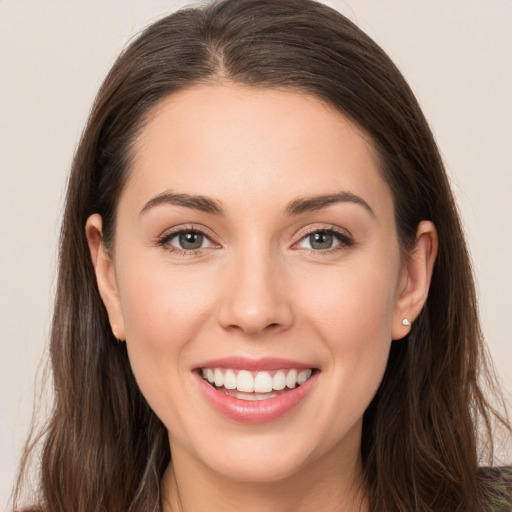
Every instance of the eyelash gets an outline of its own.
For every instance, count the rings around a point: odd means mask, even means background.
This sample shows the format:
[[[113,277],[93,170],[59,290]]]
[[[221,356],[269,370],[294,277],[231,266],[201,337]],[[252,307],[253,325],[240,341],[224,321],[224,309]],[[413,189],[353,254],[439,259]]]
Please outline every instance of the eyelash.
[[[300,239],[292,245],[296,246],[312,235],[317,233],[322,234],[333,235],[340,243],[333,247],[324,250],[304,249],[316,256],[320,256],[330,254],[342,250],[346,250],[354,245],[354,240],[348,234],[333,226],[328,228],[319,228],[311,229],[301,234]],[[180,249],[169,244],[170,241],[181,234],[188,233],[199,234],[206,238],[213,245],[217,245],[212,240],[210,235],[203,230],[199,228],[191,226],[177,229],[170,232],[159,238],[158,245],[172,253],[177,253],[182,256],[200,256],[206,248],[192,249]]]
[[[183,256],[196,256],[201,255],[205,248],[193,249],[182,249],[173,246],[169,244],[170,241],[181,234],[187,233],[200,234],[214,245],[217,245],[211,239],[212,237],[203,230],[199,228],[190,226],[191,227],[185,227],[179,228],[170,232],[166,234],[158,240],[158,245],[162,247],[166,250],[172,253],[176,253]]]
[[[354,246],[354,241],[352,237],[345,232],[336,227],[332,226],[328,228],[313,228],[301,234],[298,242],[294,243],[294,246],[298,245],[313,234],[324,234],[331,235],[339,241],[339,245],[324,250],[304,249],[315,256],[329,255],[339,251],[342,251]]]

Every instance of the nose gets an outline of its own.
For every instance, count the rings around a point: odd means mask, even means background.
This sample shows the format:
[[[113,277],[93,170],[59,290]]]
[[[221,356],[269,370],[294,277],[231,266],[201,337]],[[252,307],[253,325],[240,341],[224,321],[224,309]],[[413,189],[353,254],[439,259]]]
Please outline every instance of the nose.
[[[226,270],[227,276],[222,284],[224,300],[222,302],[219,315],[219,319],[223,328],[233,331],[239,331],[249,335],[257,335],[264,332],[277,332],[288,329],[293,322],[293,316],[288,289],[281,262],[262,250],[263,254],[255,254],[233,258],[237,261]]]

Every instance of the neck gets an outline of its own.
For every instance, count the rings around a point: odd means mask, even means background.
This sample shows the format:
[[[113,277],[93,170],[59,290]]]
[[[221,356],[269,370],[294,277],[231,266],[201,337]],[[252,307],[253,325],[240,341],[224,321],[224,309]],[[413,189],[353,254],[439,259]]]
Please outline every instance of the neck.
[[[293,475],[278,481],[252,482],[234,480],[218,474],[203,465],[188,452],[175,447],[172,451],[174,460],[169,466],[163,478],[163,512],[197,512],[205,510],[212,512],[238,512],[242,510],[249,512],[260,512],[264,510],[270,512],[340,512],[367,512],[362,481],[362,467],[358,448],[351,454],[341,447],[337,447],[314,461],[306,465]]]

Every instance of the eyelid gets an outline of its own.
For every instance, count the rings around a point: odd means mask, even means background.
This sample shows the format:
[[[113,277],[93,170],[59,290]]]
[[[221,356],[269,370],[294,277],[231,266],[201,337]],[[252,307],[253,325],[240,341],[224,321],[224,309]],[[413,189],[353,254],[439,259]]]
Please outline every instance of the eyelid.
[[[219,248],[222,246],[216,240],[215,236],[209,229],[204,226],[195,224],[187,224],[175,226],[166,230],[157,237],[157,244],[167,250],[185,255],[195,255],[199,254],[203,251],[213,248]],[[324,225],[309,226],[299,231],[295,236],[296,240],[292,245],[291,249],[298,250],[297,245],[307,237],[315,233],[330,233],[334,235],[340,243],[332,248],[321,250],[317,250],[305,248],[300,249],[317,254],[327,254],[352,247],[355,243],[353,237],[349,231],[336,225]],[[196,249],[180,249],[167,243],[182,232],[194,232],[199,233],[209,240],[213,246]]]
[[[333,252],[337,250],[342,250],[351,247],[355,244],[353,237],[349,231],[334,225],[318,225],[316,226],[310,226],[301,231],[295,236],[299,239],[292,244],[293,249],[307,237],[315,233],[332,233],[340,242],[340,244],[331,248],[323,250],[317,250],[305,248],[301,249],[312,252],[317,254]]]
[[[164,238],[170,235],[175,234],[182,232],[194,231],[203,234],[209,238],[215,238],[214,234],[209,229],[202,225],[198,224],[181,224],[183,225],[178,225],[168,228],[161,233],[157,238],[160,239]]]
[[[203,226],[195,224],[183,225],[175,226],[166,230],[160,235],[157,238],[157,244],[162,247],[171,252],[177,252],[186,255],[196,254],[213,247],[209,247],[197,249],[182,249],[171,245],[167,243],[180,234],[186,232],[194,232],[199,233],[208,239],[214,248],[220,247],[220,245],[215,239],[215,237],[210,230]]]

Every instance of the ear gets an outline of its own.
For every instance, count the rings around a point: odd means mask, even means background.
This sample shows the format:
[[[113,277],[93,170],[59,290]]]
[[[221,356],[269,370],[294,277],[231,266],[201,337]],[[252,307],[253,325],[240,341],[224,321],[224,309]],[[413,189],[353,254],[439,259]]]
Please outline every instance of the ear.
[[[125,328],[116,276],[114,263],[112,257],[105,248],[103,243],[102,222],[102,217],[98,214],[93,214],[87,220],[85,229],[89,247],[92,262],[100,295],[107,310],[108,315],[113,334],[119,340],[126,340]]]
[[[418,226],[414,248],[406,255],[399,286],[399,294],[394,312],[392,330],[392,339],[396,340],[402,338],[408,334],[414,321],[417,317],[426,302],[438,248],[438,238],[437,231],[433,223],[429,221],[421,221]],[[404,320],[408,320],[409,326]]]

